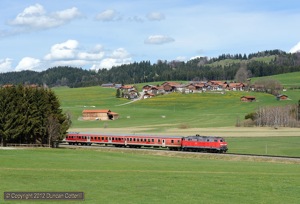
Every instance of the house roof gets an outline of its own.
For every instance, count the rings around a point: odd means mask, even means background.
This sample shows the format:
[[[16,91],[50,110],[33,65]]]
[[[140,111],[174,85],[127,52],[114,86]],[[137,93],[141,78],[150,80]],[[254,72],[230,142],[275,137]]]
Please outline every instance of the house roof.
[[[134,87],[131,85],[124,85],[120,88],[125,89],[130,89]]]
[[[239,87],[246,86],[242,83],[231,83],[230,82],[229,87]]]
[[[254,96],[242,96],[241,98],[253,99],[257,98]]]
[[[108,109],[105,109],[101,110],[83,110],[82,113],[110,113],[112,112]]]

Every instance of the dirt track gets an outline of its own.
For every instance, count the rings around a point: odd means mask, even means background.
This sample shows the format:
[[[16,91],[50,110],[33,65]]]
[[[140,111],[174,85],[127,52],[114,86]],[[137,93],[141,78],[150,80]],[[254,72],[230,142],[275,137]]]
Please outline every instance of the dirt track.
[[[81,132],[100,133],[104,133],[111,134],[109,133],[126,134],[140,134],[163,135],[175,135],[182,136],[193,135],[197,134],[209,136],[238,137],[259,137],[282,136],[296,136],[300,137],[300,128],[280,128],[276,129],[268,127],[259,127],[261,128],[255,127],[251,128],[237,127],[212,128],[192,128],[184,129],[172,128],[166,129],[162,132],[155,132],[155,133],[150,130],[153,128],[142,127],[144,128],[71,128],[68,132]]]

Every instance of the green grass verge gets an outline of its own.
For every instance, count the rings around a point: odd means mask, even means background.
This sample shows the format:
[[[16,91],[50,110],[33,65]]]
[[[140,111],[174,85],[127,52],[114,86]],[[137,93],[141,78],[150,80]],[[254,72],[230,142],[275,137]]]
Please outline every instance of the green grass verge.
[[[187,156],[183,157],[155,155],[130,152],[110,152],[106,150],[60,149],[21,149],[19,150],[0,150],[0,159],[1,163],[0,172],[0,202],[3,202],[3,192],[8,191],[82,191],[86,194],[84,203],[170,203],[187,203],[299,203],[300,179],[299,164],[287,163],[277,163],[257,161],[236,161],[232,159],[218,159],[218,157],[209,157],[199,154],[199,156]],[[33,203],[46,203],[39,201]],[[8,203],[18,203],[16,202],[4,202]]]
[[[251,137],[245,138],[239,137],[231,138],[229,137],[225,139],[228,143],[229,152],[232,153],[250,154],[269,155],[276,155],[296,157],[300,157],[300,148],[299,150],[300,142],[300,137]]]

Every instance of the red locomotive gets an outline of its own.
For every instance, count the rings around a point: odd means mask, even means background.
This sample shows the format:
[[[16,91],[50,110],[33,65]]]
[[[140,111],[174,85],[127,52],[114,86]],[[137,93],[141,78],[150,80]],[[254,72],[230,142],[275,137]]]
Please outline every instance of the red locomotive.
[[[194,151],[201,152],[199,151],[210,152],[217,152],[222,153],[228,151],[227,144],[223,137],[203,136],[198,135],[185,137],[177,136],[161,136],[139,135],[119,135],[101,134],[79,133],[68,133],[65,142],[67,142],[71,145],[86,145],[97,144],[112,145],[116,147],[129,147],[133,148],[150,147],[155,147],[157,148],[162,147],[167,148],[171,150]]]

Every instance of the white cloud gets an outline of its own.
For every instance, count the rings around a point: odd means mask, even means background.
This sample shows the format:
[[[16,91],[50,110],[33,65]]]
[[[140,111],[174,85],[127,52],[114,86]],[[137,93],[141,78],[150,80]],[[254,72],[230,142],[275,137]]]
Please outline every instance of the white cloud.
[[[147,19],[151,21],[160,21],[165,19],[165,18],[164,14],[157,12],[153,12],[148,14],[147,15]]]
[[[76,18],[81,16],[79,10],[75,7],[68,9],[56,12],[51,14],[47,14],[47,13],[43,7],[43,6],[39,4],[35,4],[24,9],[23,12],[19,13],[14,19],[10,21],[10,25],[19,26],[26,27],[24,28],[38,29],[42,29],[55,27],[60,26]]]
[[[97,70],[105,68],[108,69],[112,68],[114,66],[119,66],[125,64],[130,64],[132,61],[131,55],[128,53],[126,49],[122,48],[115,49],[112,53],[102,60],[101,61],[99,64],[93,64],[90,69],[91,70]]]
[[[160,35],[152,35],[154,36],[150,36],[143,42],[146,44],[162,44],[169,43],[175,41],[174,39],[168,36]]]
[[[103,21],[114,21],[121,20],[122,18],[115,10],[109,9],[107,10],[106,10],[100,13],[96,16],[96,20]]]
[[[51,47],[50,53],[45,56],[45,60],[51,60],[74,59],[76,55],[76,50],[78,46],[78,42],[75,40],[67,40],[67,41],[62,43],[56,44]]]
[[[114,50],[111,56],[112,58],[117,59],[125,59],[130,57],[130,54],[123,48],[119,48],[115,50]]]
[[[6,59],[0,59],[0,73],[8,72],[13,70],[12,66],[12,62],[13,60],[9,58],[4,58]]]
[[[41,61],[38,59],[33,58],[29,57],[25,57],[19,62],[20,63],[16,66],[15,71],[30,70],[35,70],[39,68],[41,64]]]
[[[296,45],[291,48],[289,52],[292,53],[300,52],[300,43],[299,41]]]
[[[49,54],[45,55],[44,60],[46,60],[49,66],[71,66],[80,67],[84,66],[91,65],[90,69],[95,70],[103,68],[110,68],[113,66],[117,66],[130,63],[132,60],[130,54],[123,48],[119,48],[109,53],[105,52],[102,45],[97,44],[91,51],[84,50],[83,48],[79,49],[79,42],[75,40],[67,40],[67,41],[53,45],[50,50]]]

